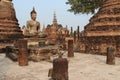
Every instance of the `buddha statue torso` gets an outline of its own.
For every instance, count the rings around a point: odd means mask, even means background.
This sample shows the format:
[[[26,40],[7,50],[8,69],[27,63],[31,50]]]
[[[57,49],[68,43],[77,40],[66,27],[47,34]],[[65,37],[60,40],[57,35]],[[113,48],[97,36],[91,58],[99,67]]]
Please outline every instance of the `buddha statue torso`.
[[[35,34],[41,32],[39,31],[40,23],[37,21],[30,20],[28,21],[27,22],[27,29],[30,34]]]

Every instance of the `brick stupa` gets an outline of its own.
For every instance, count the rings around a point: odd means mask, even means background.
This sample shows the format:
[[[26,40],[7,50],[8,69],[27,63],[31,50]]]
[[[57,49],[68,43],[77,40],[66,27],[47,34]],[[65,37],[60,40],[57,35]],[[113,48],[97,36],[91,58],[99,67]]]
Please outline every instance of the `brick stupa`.
[[[17,40],[18,38],[22,38],[22,31],[20,29],[17,18],[16,17],[15,11],[13,5],[12,0],[0,0],[0,45],[1,43],[0,48],[3,48],[10,45],[15,41],[13,40]]]
[[[110,46],[115,48],[116,50],[116,55],[119,54],[120,54],[120,0],[105,0],[105,2],[104,2],[102,7],[99,10],[90,20],[89,25],[88,23],[85,27],[84,33],[85,31],[85,52],[95,54],[102,54],[106,53],[106,51],[107,47],[111,47]]]

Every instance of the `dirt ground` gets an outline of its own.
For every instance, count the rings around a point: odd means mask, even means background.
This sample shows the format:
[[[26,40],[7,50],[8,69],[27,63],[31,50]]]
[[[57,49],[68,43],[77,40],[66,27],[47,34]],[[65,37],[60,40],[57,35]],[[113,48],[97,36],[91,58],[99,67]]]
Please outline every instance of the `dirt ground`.
[[[75,53],[75,57],[73,58],[68,58],[69,64],[69,80],[120,80],[120,58],[116,58],[116,65],[107,65],[106,62],[106,58],[105,56],[95,55],[87,54]],[[45,61],[38,62],[34,62],[30,61],[29,64],[29,66],[26,66],[22,67],[18,65],[18,62],[12,62],[10,59],[6,58],[4,54],[0,54],[0,80],[49,80],[50,78],[48,76],[48,71],[51,67],[52,69],[52,63]]]

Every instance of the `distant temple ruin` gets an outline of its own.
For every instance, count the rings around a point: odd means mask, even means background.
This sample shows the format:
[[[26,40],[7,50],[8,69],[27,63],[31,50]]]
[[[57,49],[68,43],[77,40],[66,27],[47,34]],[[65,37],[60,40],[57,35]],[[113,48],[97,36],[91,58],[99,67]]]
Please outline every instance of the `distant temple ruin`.
[[[120,55],[120,0],[106,0],[103,5],[95,15],[90,19],[88,24],[84,27],[84,31],[82,33],[82,37],[81,35],[80,41],[81,51],[83,51],[87,53],[98,54],[105,54],[106,52],[107,47],[112,47],[116,49],[116,55]]]
[[[50,41],[51,40],[50,44],[52,42],[55,42],[52,44],[55,44],[60,41],[62,41],[62,39],[65,39],[68,35],[69,37],[69,29],[68,31],[67,27],[63,27],[62,25],[57,23],[56,14],[54,11],[53,19],[53,23],[50,25],[49,23],[45,29],[45,26],[43,27],[43,31],[42,32],[47,34],[48,36],[48,40]]]

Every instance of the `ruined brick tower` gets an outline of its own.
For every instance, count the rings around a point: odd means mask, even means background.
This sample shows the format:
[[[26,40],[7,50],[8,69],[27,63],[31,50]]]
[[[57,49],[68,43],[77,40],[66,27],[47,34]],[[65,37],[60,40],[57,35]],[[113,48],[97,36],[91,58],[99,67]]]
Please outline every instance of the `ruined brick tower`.
[[[56,17],[56,13],[54,11],[54,13],[53,17],[54,15],[53,19],[53,23],[51,29],[51,31],[49,37],[54,43],[56,43],[57,37],[57,30],[58,26]]]
[[[12,0],[1,0],[0,3],[0,45],[1,43],[0,47],[5,47],[9,45],[7,44],[10,44],[14,42],[14,40],[19,39],[17,38],[22,38],[22,31],[20,29],[17,18],[16,17],[15,11],[12,3]]]
[[[85,31],[85,39],[86,37],[85,46],[85,52],[90,53],[97,54],[95,53],[99,54],[103,54],[106,53],[106,49],[111,46],[115,48],[116,50],[116,55],[120,54],[120,0],[106,0],[103,5],[95,15],[90,19],[89,24],[88,23],[85,27],[84,33]]]

